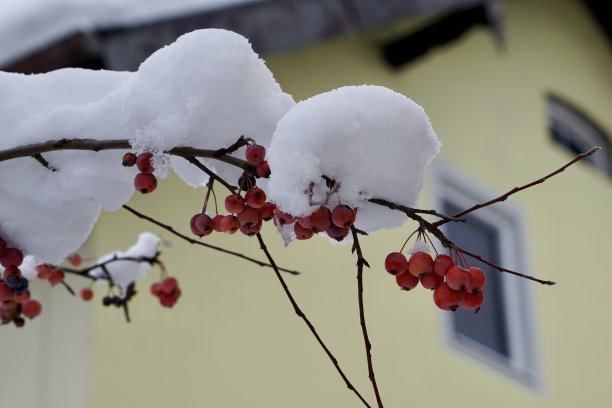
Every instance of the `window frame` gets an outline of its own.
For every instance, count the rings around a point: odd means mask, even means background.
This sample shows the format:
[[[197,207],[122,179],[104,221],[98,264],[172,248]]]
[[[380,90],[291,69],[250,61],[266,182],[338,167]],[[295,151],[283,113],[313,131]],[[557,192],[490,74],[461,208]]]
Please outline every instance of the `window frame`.
[[[539,349],[536,339],[535,311],[530,282],[509,274],[502,274],[503,308],[505,315],[510,357],[503,356],[491,349],[455,331],[453,315],[447,312],[441,312],[443,342],[449,348],[473,359],[513,379],[538,393],[542,392],[543,386]],[[515,204],[506,201],[479,210],[469,216],[477,219],[495,229],[499,240],[500,264],[509,269],[529,273],[528,261],[528,251],[525,215]],[[436,160],[433,165],[432,201],[435,209],[442,209],[445,201],[462,208],[468,208],[476,203],[490,200],[499,195],[490,191],[474,180],[462,174],[455,168]]]

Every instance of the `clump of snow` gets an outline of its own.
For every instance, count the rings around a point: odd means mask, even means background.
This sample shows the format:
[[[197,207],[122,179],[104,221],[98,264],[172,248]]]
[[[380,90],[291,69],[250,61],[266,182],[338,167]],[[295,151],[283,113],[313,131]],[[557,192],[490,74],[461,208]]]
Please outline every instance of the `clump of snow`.
[[[139,262],[132,260],[124,260],[112,261],[113,259],[132,258],[153,258],[157,254],[160,245],[162,241],[160,237],[150,232],[144,232],[139,235],[137,242],[126,251],[116,251],[102,256],[95,262],[98,264],[108,262],[105,266],[106,270],[112,279],[113,283],[120,287],[123,295],[127,293],[127,287],[133,282],[144,277],[151,268],[151,264],[147,262]],[[90,276],[100,279],[104,279],[107,275],[101,267],[93,269],[89,272]]]
[[[312,202],[327,201],[330,209],[339,203],[359,209],[355,226],[367,232],[399,225],[406,220],[405,215],[368,202],[368,198],[381,198],[400,204],[411,206],[416,204],[423,182],[424,169],[438,152],[440,144],[423,109],[407,97],[381,86],[349,86],[312,97],[295,105],[279,122],[267,156],[272,170],[268,191],[270,199],[276,202],[283,211],[295,215],[310,215],[320,204],[310,205],[307,191],[312,190]],[[337,189],[327,200],[328,188],[322,175],[338,182]]]
[[[38,75],[24,75],[0,72],[0,150],[58,139],[130,139],[135,151],[150,150],[157,152],[154,161],[159,167],[157,176],[165,176],[171,165],[161,151],[178,146],[216,149],[230,145],[243,134],[267,146],[278,120],[294,104],[293,99],[282,91],[263,62],[253,51],[245,38],[229,31],[210,29],[186,34],[170,45],[155,53],[135,72],[118,72],[65,69]],[[33,254],[43,262],[57,263],[80,246],[90,233],[101,209],[116,210],[131,197],[136,169],[121,167],[122,150],[98,152],[60,151],[45,153],[44,157],[55,171],[51,171],[30,157],[0,162],[0,172],[3,176],[0,186],[0,236],[27,254]],[[183,162],[175,169],[190,185],[203,185],[208,179],[201,171]],[[236,178],[240,171],[223,164],[211,167],[230,180]],[[235,153],[239,158],[244,153],[240,151]]]
[[[430,247],[427,242],[426,242],[422,240],[418,240],[414,243],[413,247],[408,250],[407,253],[409,256],[415,253],[420,252],[430,253],[431,251]]]

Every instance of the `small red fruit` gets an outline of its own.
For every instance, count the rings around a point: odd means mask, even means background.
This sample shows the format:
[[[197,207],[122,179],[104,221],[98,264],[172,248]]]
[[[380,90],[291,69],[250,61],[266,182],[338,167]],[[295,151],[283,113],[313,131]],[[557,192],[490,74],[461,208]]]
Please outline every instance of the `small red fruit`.
[[[349,207],[345,205],[337,205],[331,213],[332,217],[331,219],[333,224],[339,227],[344,228],[349,228],[355,221],[355,212]]]
[[[247,147],[245,154],[246,159],[249,163],[253,164],[258,165],[264,160],[265,156],[265,152],[266,152],[264,147],[260,145],[252,145]]]
[[[343,240],[349,233],[350,232],[350,228],[343,228],[336,226],[332,222],[326,230],[327,235],[331,238],[339,242]]]
[[[443,283],[435,289],[433,293],[433,298],[434,302],[440,309],[450,311],[454,311],[460,306],[463,301],[465,297],[465,293],[454,290],[448,287],[447,283]]]
[[[475,294],[481,291],[486,283],[486,279],[484,271],[481,268],[475,267],[468,268],[468,273],[470,277],[470,283],[466,290]]]
[[[75,253],[71,255],[68,258],[69,263],[73,266],[76,267],[80,266],[82,262],[82,258],[79,253]]]
[[[23,256],[22,252],[18,249],[14,248],[7,248],[3,255],[0,256],[0,263],[3,267],[7,268],[10,266],[20,266],[23,261]]]
[[[478,311],[480,308],[484,300],[484,293],[481,291],[475,294],[470,292],[465,292],[465,298],[463,302],[460,306],[464,309],[469,310],[473,310]]]
[[[38,316],[42,311],[42,306],[39,301],[33,300],[28,300],[21,305],[21,310],[23,315],[31,319],[32,319]]]
[[[57,284],[58,284],[64,280],[65,275],[64,271],[58,268],[52,268],[48,277],[48,280],[53,287]]]
[[[220,223],[221,227],[225,233],[230,234],[234,234],[239,229],[240,225],[240,224],[236,216],[229,215],[225,216],[224,216]]]
[[[51,272],[51,267],[47,264],[40,264],[36,266],[37,275],[39,279],[48,279],[49,276]]]
[[[316,233],[325,231],[330,226],[331,222],[331,211],[326,207],[322,206],[304,219],[305,227],[309,228]]]
[[[275,204],[274,204],[270,202],[266,202],[263,206],[259,208],[259,214],[261,219],[265,221],[268,221],[274,218],[274,212],[276,207]]]
[[[152,156],[153,156],[151,152],[145,152],[140,154],[139,154],[136,161],[136,165],[140,172],[145,173],[153,173],[154,169],[154,168],[151,163]]]
[[[226,197],[225,202],[225,207],[227,211],[231,213],[238,214],[245,210],[246,204],[243,198],[238,194],[233,194]]]
[[[412,274],[408,273],[404,273],[396,276],[396,282],[400,288],[407,291],[412,289],[416,287],[419,283],[419,279],[413,276]]]
[[[224,230],[222,228],[221,222],[224,217],[223,215],[217,215],[212,218],[211,225],[214,231],[220,232],[224,232]]]
[[[240,226],[244,226],[248,227],[257,224],[260,220],[259,212],[257,209],[247,206],[242,212],[237,215],[237,218],[239,222]]]
[[[470,276],[468,270],[465,269],[456,265],[454,265],[447,271],[446,280],[447,285],[452,289],[460,291],[465,291],[470,285]]]
[[[412,254],[408,263],[408,271],[416,277],[420,277],[423,274],[429,273],[433,271],[433,259],[427,252],[419,251]]]
[[[261,230],[262,224],[263,224],[261,220],[260,219],[257,223],[250,225],[244,225],[239,228],[242,233],[248,236],[252,236],[256,234]]]
[[[300,223],[296,222],[294,225],[294,230],[296,237],[296,239],[301,240],[306,240],[311,238],[314,234],[311,230],[303,227]]]
[[[152,192],[156,189],[157,185],[157,179],[153,174],[149,173],[140,173],[135,176],[134,185],[135,189],[143,194],[146,194]]]
[[[423,287],[427,289],[434,289],[441,285],[444,281],[443,277],[434,272],[431,272],[426,274],[422,274],[419,279]],[[411,275],[412,277],[412,274],[408,274]]]
[[[454,262],[450,256],[445,254],[437,255],[434,261],[433,269],[435,273],[443,277],[445,276],[449,268],[454,265]]]
[[[10,288],[5,282],[0,280],[0,301],[4,302],[13,299],[15,296],[15,291]]]
[[[26,291],[19,295],[15,296],[14,300],[16,301],[14,302],[22,303],[30,299],[30,296],[29,291]]]
[[[248,206],[257,209],[261,208],[266,202],[267,197],[265,193],[262,189],[257,187],[253,187],[246,192],[245,197],[245,201]]]
[[[166,277],[166,278],[162,280],[160,286],[161,292],[165,293],[166,294],[171,294],[174,290],[178,288],[178,282],[176,278],[172,277]]]
[[[278,222],[281,226],[295,222],[296,218],[293,216],[280,210],[277,206],[274,212],[274,220],[275,226]]]
[[[125,167],[131,167],[135,165],[137,161],[137,157],[134,153],[128,152],[123,155],[122,160],[122,165]]]
[[[408,262],[403,254],[399,252],[393,252],[388,254],[385,260],[385,268],[387,272],[395,276],[404,274],[408,268]]]
[[[8,267],[3,271],[2,276],[5,280],[6,279],[10,276],[14,275],[21,276],[21,272],[19,268],[11,265],[11,266]]]
[[[257,177],[264,178],[269,178],[271,174],[271,170],[267,161],[265,160],[258,164],[255,170]]]
[[[206,214],[200,213],[193,216],[190,221],[190,227],[192,232],[196,235],[201,236],[205,236],[211,234],[213,230],[212,225],[212,219]]]
[[[90,301],[93,297],[93,291],[91,288],[85,287],[80,290],[80,296],[82,300],[86,301]]]

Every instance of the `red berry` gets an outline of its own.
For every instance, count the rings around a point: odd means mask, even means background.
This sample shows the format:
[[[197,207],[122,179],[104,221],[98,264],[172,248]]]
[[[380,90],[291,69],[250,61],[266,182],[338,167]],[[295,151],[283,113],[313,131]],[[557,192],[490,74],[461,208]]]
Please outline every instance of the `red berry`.
[[[434,289],[441,285],[444,281],[443,277],[433,272],[431,272],[426,274],[422,274],[419,279],[423,287],[427,289]],[[413,274],[408,274],[411,275]]]
[[[4,281],[0,280],[0,301],[7,301],[13,299],[15,295],[15,291],[8,286]]]
[[[342,228],[337,226],[333,224],[330,224],[328,228],[326,230],[327,235],[331,238],[339,242],[341,241],[349,234],[350,230],[349,228]]]
[[[19,268],[11,265],[11,266],[8,267],[3,271],[2,276],[5,280],[10,276],[14,275],[21,276],[21,272]]]
[[[23,255],[21,251],[15,248],[7,248],[3,255],[0,256],[0,264],[6,268],[10,266],[20,266],[23,261]]]
[[[237,215],[237,218],[239,222],[240,226],[244,226],[248,227],[257,224],[260,220],[259,212],[257,209],[247,206],[242,212]]]
[[[128,152],[123,155],[122,160],[122,165],[125,167],[131,167],[135,165],[137,161],[137,157],[134,153]]]
[[[355,214],[353,210],[349,207],[345,205],[337,205],[331,213],[332,217],[332,222],[337,226],[343,228],[349,228],[355,221]]]
[[[0,236],[0,256],[3,255],[7,248],[7,246],[6,241],[2,238]]]
[[[154,169],[154,168],[151,163],[152,153],[150,152],[146,152],[139,154],[136,161],[136,165],[140,172],[145,173],[153,173]]]
[[[258,165],[264,160],[265,156],[265,148],[260,145],[252,145],[247,147],[245,154],[246,160],[250,163]]]
[[[294,230],[296,237],[296,239],[301,240],[306,240],[311,238],[314,234],[310,229],[305,228],[298,222],[297,221],[294,225]]]
[[[48,279],[49,276],[51,272],[51,267],[47,264],[40,264],[36,266],[37,275],[39,279]]]
[[[447,271],[446,280],[447,285],[452,289],[460,291],[466,290],[470,285],[470,276],[468,270],[467,270],[456,265],[454,265]]]
[[[420,280],[409,273],[404,273],[396,276],[396,282],[402,289],[407,291],[412,289],[416,287]]]
[[[190,221],[190,227],[192,232],[196,235],[201,236],[205,236],[211,234],[213,229],[212,226],[212,220],[208,215],[201,213],[193,215]]]
[[[485,285],[486,279],[484,271],[481,268],[475,267],[468,268],[468,273],[470,277],[470,283],[466,290],[475,294],[481,291]]]
[[[433,299],[435,304],[441,309],[449,311],[455,311],[463,301],[465,297],[465,293],[451,289],[446,283],[443,283],[435,289],[433,295]]]
[[[28,291],[26,291],[19,295],[15,296],[14,300],[16,301],[14,302],[22,303],[30,299],[30,295]]]
[[[222,228],[221,222],[224,216],[222,215],[217,215],[212,218],[211,225],[214,231],[220,232],[224,232],[224,230]]]
[[[393,252],[388,254],[385,260],[385,268],[387,272],[395,276],[404,274],[408,268],[408,263],[405,256],[399,252]]]
[[[225,202],[225,207],[227,211],[231,213],[238,214],[245,210],[246,204],[243,198],[238,194],[233,194],[226,197]]]
[[[480,308],[484,300],[484,295],[482,291],[475,294],[470,292],[465,292],[465,296],[464,301],[460,304],[461,308],[468,310],[473,310],[478,311]]]
[[[322,232],[327,230],[331,223],[331,211],[326,207],[322,206],[304,219],[305,224],[304,226],[311,229],[314,233]]]
[[[255,170],[256,176],[262,178],[269,178],[271,174],[271,171],[268,162],[265,160],[258,164]]]
[[[80,297],[85,301],[90,301],[93,297],[93,292],[91,288],[85,287],[80,290]]]
[[[245,197],[245,201],[248,206],[257,209],[261,208],[266,202],[267,198],[265,192],[261,189],[257,187],[253,187],[246,192]]]
[[[149,173],[140,173],[135,176],[134,185],[135,189],[143,194],[146,194],[152,192],[156,189],[157,185],[157,179],[153,174]]]
[[[412,254],[409,260],[408,265],[408,271],[416,277],[420,277],[420,275],[429,273],[433,271],[433,259],[427,252],[419,251]]]
[[[178,282],[176,278],[172,277],[166,277],[166,278],[162,280],[160,286],[161,292],[162,292],[166,294],[171,294],[174,290],[178,288]]]
[[[441,254],[436,256],[434,260],[434,264],[433,269],[435,273],[443,277],[445,276],[449,268],[454,265],[454,262],[450,256],[445,254]]]
[[[73,266],[76,267],[80,266],[82,262],[82,257],[77,253],[70,255],[68,258],[69,263]]]
[[[277,207],[274,212],[274,221],[275,225],[280,224],[281,226],[295,222],[295,217],[289,214],[282,211]]]
[[[239,228],[242,233],[248,236],[252,236],[256,234],[261,230],[262,224],[263,224],[261,220],[260,219],[257,223],[250,225],[244,225]]]
[[[233,234],[239,229],[240,225],[240,224],[236,216],[228,215],[222,219],[220,223],[221,227],[225,233],[229,234]]]
[[[155,297],[159,297],[162,290],[161,288],[161,284],[159,282],[155,282],[151,285],[150,289],[151,295],[152,293]]]
[[[64,280],[65,275],[64,271],[58,268],[52,268],[49,275],[48,280],[53,287],[57,284],[58,284]]]
[[[23,315],[31,319],[34,318],[40,314],[42,310],[42,306],[41,306],[40,302],[39,302],[35,300],[28,300],[21,305],[21,310]]]
[[[160,293],[159,300],[161,305],[169,308],[174,306],[181,294],[181,292],[180,288],[178,288],[169,294],[167,294],[163,292]]]
[[[274,212],[276,207],[274,203],[269,202],[265,202],[264,205],[259,208],[259,212],[260,218],[264,221],[268,221],[274,218]]]

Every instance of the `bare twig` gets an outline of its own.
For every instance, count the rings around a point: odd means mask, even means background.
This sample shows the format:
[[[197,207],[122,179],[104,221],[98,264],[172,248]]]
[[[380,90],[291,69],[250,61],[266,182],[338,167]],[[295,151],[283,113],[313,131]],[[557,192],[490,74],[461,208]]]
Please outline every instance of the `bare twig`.
[[[218,175],[203,164],[194,156],[184,158],[197,167],[205,173],[212,179],[216,180],[224,186],[229,190],[234,193],[236,192],[236,187],[231,185],[222,178],[218,176]]]
[[[383,199],[377,198],[372,198],[367,201],[373,202],[372,203],[384,206],[393,210],[396,210],[404,213],[410,217],[411,215],[426,214],[433,215],[447,222],[465,222],[466,219],[455,216],[450,216],[442,214],[434,210],[429,210],[417,209],[395,203]]]
[[[260,233],[257,233],[256,235],[262,250],[271,264],[276,276],[280,283],[286,295],[293,307],[295,312],[305,323],[318,342],[325,352],[328,357],[331,361],[348,388],[357,395],[357,396],[366,407],[371,408],[371,407],[348,379],[340,366],[335,356],[331,352],[319,335],[313,325],[298,305],[284,280],[276,266],[275,262],[267,248]]]
[[[191,238],[177,231],[171,226],[163,223],[134,209],[127,205],[123,205],[123,208],[142,219],[150,222],[162,228],[176,236],[192,244],[201,246],[241,258],[262,267],[272,267],[271,264],[252,258],[240,253],[229,250]],[[279,270],[293,275],[299,275],[300,271],[285,269],[287,268],[279,268]]]
[[[505,193],[493,199],[486,202],[477,204],[452,216],[454,218],[459,218],[479,209],[489,206],[495,203],[502,202],[512,195],[516,193],[544,182],[550,178],[562,172],[575,163],[585,158],[590,156],[601,149],[600,147],[595,147],[579,155],[561,167],[545,176],[536,180],[519,187],[516,187]],[[448,220],[443,219],[433,224],[436,227],[446,224]]]
[[[361,327],[365,346],[369,377],[376,397],[378,408],[384,408],[378,387],[373,366],[371,351],[372,346],[368,335],[365,316],[363,297],[363,267],[365,266],[370,267],[363,255],[358,236],[359,235],[357,229],[353,226],[351,226],[351,230],[353,238],[353,249],[357,256],[357,271],[358,293],[359,314]]]
[[[58,169],[53,168],[49,163],[42,155],[42,154],[37,153],[39,154],[35,154],[31,157],[33,158],[37,161],[44,167],[53,172],[54,172]]]
[[[230,154],[249,143],[253,142],[253,139],[243,137],[245,135],[241,135],[239,139],[227,148],[223,148],[216,150],[214,154],[213,153],[213,157],[219,157],[221,156]]]

